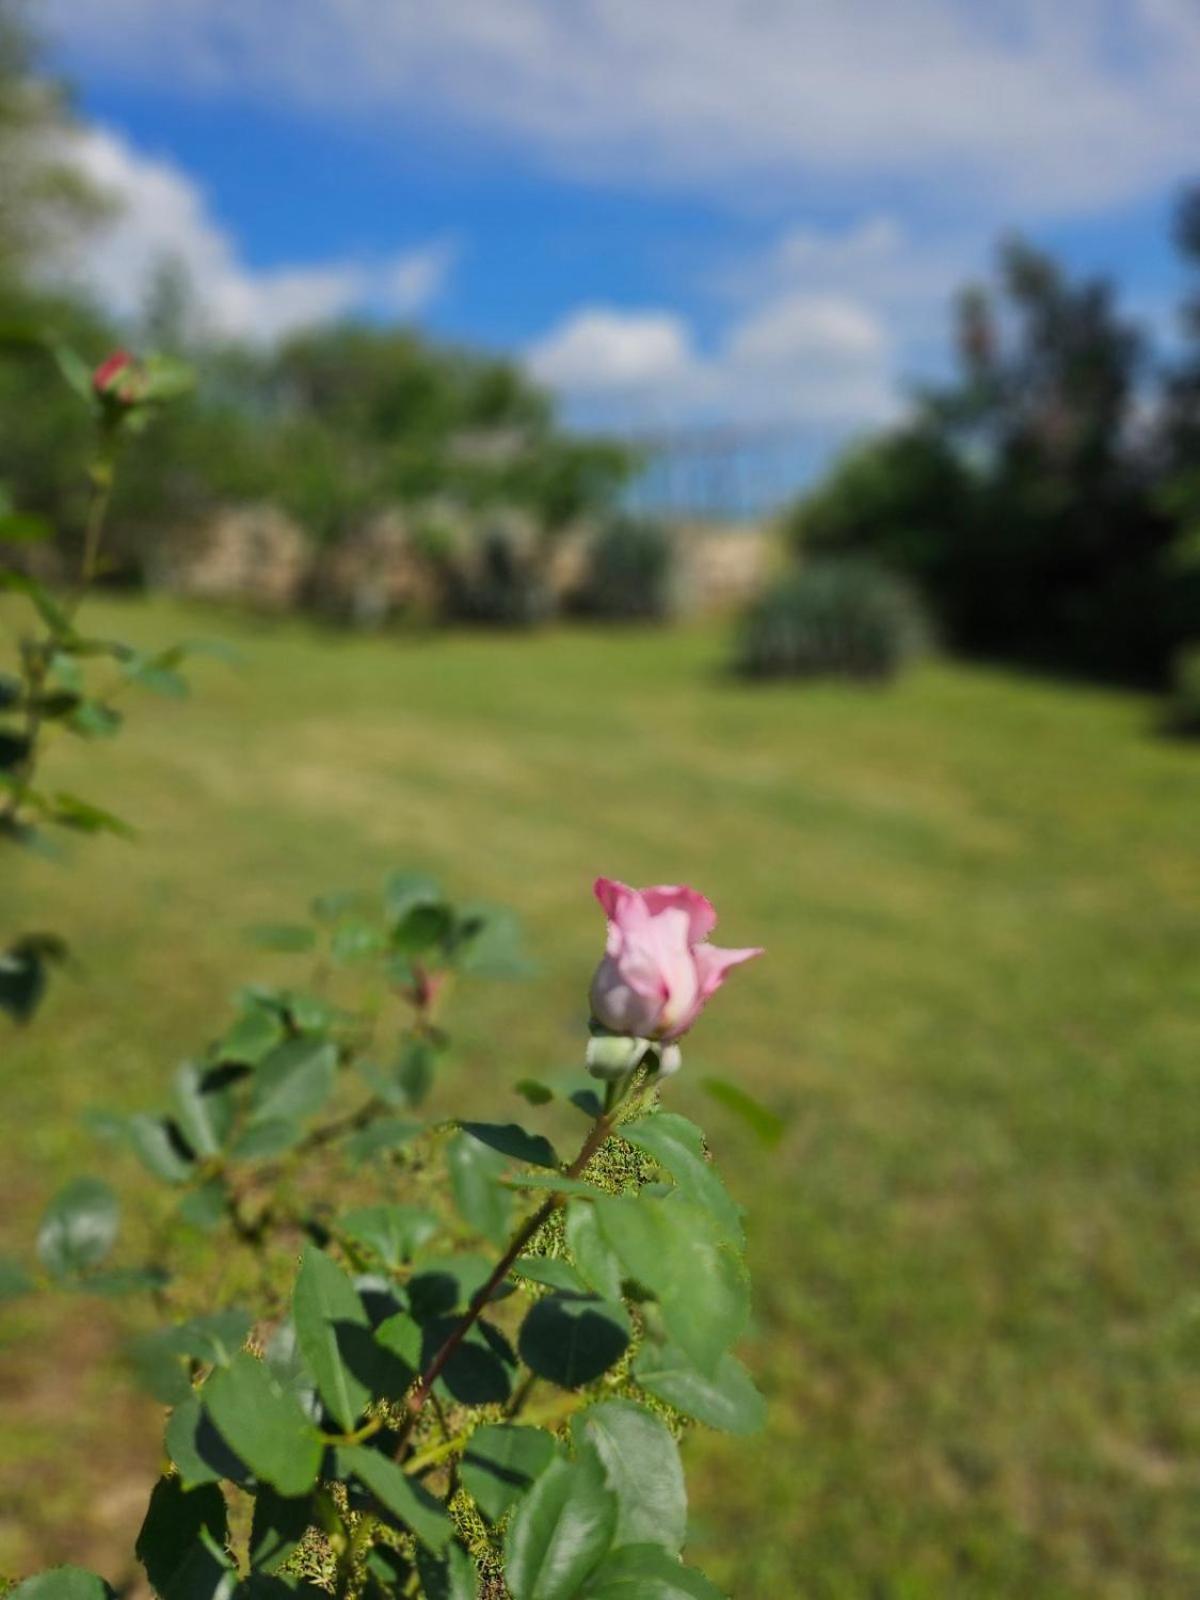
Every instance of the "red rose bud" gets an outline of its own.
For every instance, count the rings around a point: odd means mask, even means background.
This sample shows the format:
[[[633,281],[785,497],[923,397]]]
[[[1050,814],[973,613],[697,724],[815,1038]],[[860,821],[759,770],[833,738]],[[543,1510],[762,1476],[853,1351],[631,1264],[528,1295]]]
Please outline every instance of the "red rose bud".
[[[134,358],[123,349],[117,349],[97,366],[92,375],[92,387],[99,396],[106,396],[112,393],[120,377],[134,366]]]
[[[141,364],[127,351],[119,349],[106,358],[95,370],[92,377],[92,385],[95,392],[106,405],[122,408],[134,406],[144,398],[146,386],[146,373]]]

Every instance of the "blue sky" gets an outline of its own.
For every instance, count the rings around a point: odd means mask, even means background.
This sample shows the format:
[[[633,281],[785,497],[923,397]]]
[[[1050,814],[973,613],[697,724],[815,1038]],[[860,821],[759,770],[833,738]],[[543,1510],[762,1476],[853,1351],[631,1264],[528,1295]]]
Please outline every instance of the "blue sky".
[[[43,0],[53,63],[75,83],[84,120],[79,159],[126,200],[124,218],[73,264],[120,311],[135,307],[150,263],[168,250],[190,266],[204,318],[217,330],[265,340],[313,318],[363,311],[509,351],[558,392],[578,420],[644,427],[787,425],[806,465],[893,413],[909,380],[936,372],[946,356],[946,301],[956,283],[985,269],[996,235],[1017,226],[1079,268],[1119,274],[1130,304],[1165,332],[1181,276],[1166,239],[1172,197],[1200,166],[1200,8],[1191,0],[542,0]]]

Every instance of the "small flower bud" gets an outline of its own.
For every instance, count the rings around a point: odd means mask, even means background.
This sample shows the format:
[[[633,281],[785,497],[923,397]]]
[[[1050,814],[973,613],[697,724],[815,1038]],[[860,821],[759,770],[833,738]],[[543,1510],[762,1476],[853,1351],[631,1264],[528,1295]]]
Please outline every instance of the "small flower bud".
[[[634,1037],[605,1033],[596,1033],[589,1039],[585,1060],[586,1068],[589,1074],[601,1080],[619,1080],[636,1069],[649,1047],[649,1041]]]
[[[112,393],[119,381],[134,365],[133,357],[126,350],[118,349],[105,358],[95,369],[92,376],[92,387],[99,396],[104,397]]]
[[[133,407],[145,398],[147,383],[146,369],[127,351],[118,349],[107,357],[92,373],[92,388],[106,406],[120,410]]]
[[[605,912],[608,923],[605,952],[593,977],[590,993],[592,1015],[611,1032],[670,1042],[687,1032],[732,968],[763,953],[758,947],[726,949],[708,943],[717,919],[710,901],[687,886],[660,886],[639,890],[612,879],[597,878],[593,889]]]
[[[660,1047],[657,1074],[658,1078],[667,1078],[678,1072],[682,1065],[682,1051],[677,1043],[669,1043]]]

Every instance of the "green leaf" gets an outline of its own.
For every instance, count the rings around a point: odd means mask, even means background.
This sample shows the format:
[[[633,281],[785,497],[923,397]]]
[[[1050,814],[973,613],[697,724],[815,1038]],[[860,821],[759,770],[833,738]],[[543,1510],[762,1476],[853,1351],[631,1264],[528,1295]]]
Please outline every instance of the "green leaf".
[[[0,542],[11,543],[30,543],[47,541],[54,536],[54,528],[45,518],[33,513],[13,511],[0,513]]]
[[[587,1286],[614,1303],[621,1299],[622,1274],[620,1261],[602,1235],[593,1205],[572,1200],[566,1208],[565,1240],[578,1271]]]
[[[453,1542],[443,1553],[436,1555],[422,1547],[417,1548],[416,1561],[424,1600],[477,1600],[479,1592],[475,1565],[465,1548]]]
[[[577,1448],[590,1443],[604,1465],[608,1485],[618,1499],[618,1518],[614,1540],[617,1545],[644,1543],[658,1544],[677,1555],[682,1548],[687,1534],[687,1498],[683,1470],[676,1441],[663,1421],[635,1402],[617,1398],[593,1406],[572,1420],[572,1436]]]
[[[251,1316],[237,1308],[196,1317],[176,1326],[159,1329],[135,1336],[128,1345],[130,1358],[142,1384],[164,1404],[173,1405],[184,1403],[192,1391],[186,1361],[195,1360],[214,1365],[227,1365],[244,1344],[251,1327]]]
[[[333,959],[340,963],[348,964],[380,954],[387,946],[386,936],[381,929],[365,919],[353,918],[342,922],[334,931],[330,947]]]
[[[217,1052],[221,1060],[254,1066],[279,1044],[285,1034],[284,1024],[277,1012],[260,1005],[253,1005],[244,1010],[223,1038]]]
[[[77,1275],[96,1265],[109,1254],[116,1240],[119,1227],[119,1205],[113,1190],[101,1180],[86,1177],[73,1180],[54,1197],[43,1216],[37,1240],[37,1253],[41,1262],[54,1277],[59,1278]]]
[[[376,1543],[368,1548],[364,1564],[365,1585],[362,1592],[367,1600],[392,1600],[392,1596],[403,1595],[413,1576],[413,1566],[406,1556],[392,1546]],[[434,1561],[441,1561],[442,1557],[433,1557]]]
[[[168,1330],[165,1334],[159,1330],[133,1336],[124,1349],[137,1385],[162,1404],[172,1406],[185,1404],[192,1392],[192,1385],[183,1363],[170,1338]]]
[[[37,1011],[45,992],[48,973],[47,954],[36,935],[19,941],[0,955],[0,1011],[4,1011],[19,1025],[29,1021]]]
[[[186,1146],[181,1140],[178,1129],[171,1119],[140,1113],[127,1118],[125,1125],[126,1135],[133,1150],[149,1172],[170,1184],[186,1183],[194,1173],[194,1163]]]
[[[96,700],[83,700],[69,717],[69,726],[72,732],[84,738],[112,738],[120,729],[124,720],[121,712]]]
[[[176,1467],[185,1487],[228,1479],[241,1484],[248,1476],[246,1465],[228,1447],[202,1406],[199,1393],[193,1392],[175,1407],[167,1421],[164,1442],[167,1454]]]
[[[617,1522],[618,1510],[616,1498],[606,1485],[603,1465],[591,1451],[572,1462],[558,1457],[544,1471],[515,1510],[505,1540],[504,1573],[513,1600],[572,1600],[609,1549]]]
[[[142,371],[143,382],[140,398],[146,402],[161,404],[177,399],[190,392],[195,386],[195,373],[189,364],[176,357],[159,353],[152,353],[143,360]]]
[[[187,1489],[176,1476],[160,1478],[153,1491],[149,1506],[135,1544],[135,1554],[145,1570],[152,1589],[164,1600],[186,1600],[189,1591],[178,1584],[189,1561],[194,1561],[201,1534],[206,1531],[217,1546],[223,1545],[227,1532],[227,1516],[224,1498],[215,1483]]]
[[[499,1180],[505,1188],[517,1190],[547,1190],[566,1195],[594,1198],[606,1192],[585,1180],[569,1177],[563,1174],[539,1172],[507,1175]]]
[[[388,1317],[374,1329],[374,1338],[381,1349],[405,1365],[411,1378],[415,1376],[421,1365],[422,1334],[420,1325],[405,1311],[400,1311]]]
[[[555,1097],[554,1092],[550,1087],[532,1078],[524,1078],[517,1081],[513,1086],[515,1092],[520,1095],[530,1104],[536,1106],[544,1105],[553,1101]]]
[[[178,1206],[178,1217],[187,1225],[206,1231],[213,1229],[224,1217],[228,1201],[228,1192],[223,1181],[218,1177],[203,1182],[182,1197]]]
[[[744,1243],[740,1210],[725,1189],[716,1170],[706,1155],[702,1131],[687,1119],[675,1113],[659,1112],[622,1125],[619,1131],[621,1138],[649,1155],[674,1179],[682,1194],[706,1208],[716,1219],[724,1235],[740,1249]]]
[[[275,1157],[285,1152],[298,1143],[303,1134],[303,1128],[299,1123],[279,1118],[250,1123],[233,1141],[228,1153],[231,1158],[237,1160],[263,1160]]]
[[[444,903],[418,904],[392,927],[390,941],[393,951],[410,958],[424,955],[444,945],[450,938],[454,925],[453,911]]]
[[[305,1037],[285,1041],[258,1063],[252,1090],[252,1123],[283,1122],[299,1122],[313,1116],[322,1109],[334,1086],[338,1060],[337,1048],[333,1043]]]
[[[92,373],[88,366],[73,348],[58,340],[52,338],[47,341],[47,345],[63,379],[76,395],[93,407],[95,403],[95,395],[92,383]]]
[[[778,1145],[786,1131],[786,1120],[750,1095],[739,1086],[717,1077],[707,1077],[699,1081],[701,1088],[726,1109],[738,1116],[766,1147],[773,1148]]]
[[[496,1244],[504,1243],[507,1235],[511,1210],[511,1195],[496,1182],[506,1166],[505,1159],[463,1131],[448,1143],[446,1157],[454,1198],[460,1214],[468,1224]]]
[[[396,1149],[411,1141],[422,1130],[422,1124],[397,1118],[383,1118],[373,1122],[362,1130],[346,1139],[343,1148],[348,1159],[353,1162],[361,1162]]]
[[[642,1388],[678,1411],[707,1425],[737,1435],[749,1435],[759,1430],[766,1421],[766,1405],[748,1372],[731,1354],[723,1354],[710,1374],[700,1371],[679,1346],[668,1343],[658,1346],[647,1342],[640,1350],[633,1366],[633,1375]]]
[[[503,1403],[511,1394],[515,1356],[503,1335],[489,1323],[481,1321],[475,1324],[444,1365],[438,1384],[439,1391],[466,1406],[478,1406]],[[425,1370],[459,1325],[458,1317],[426,1319],[422,1326],[421,1369]]]
[[[315,1423],[322,1419],[322,1407],[313,1378],[304,1360],[291,1316],[287,1315],[282,1319],[268,1339],[263,1357],[272,1372],[289,1392],[296,1396],[305,1414]]]
[[[461,1460],[460,1473],[462,1481],[485,1517],[493,1523],[499,1521],[549,1465],[555,1454],[555,1442],[553,1436],[539,1428],[506,1424],[489,1424],[476,1429]]]
[[[387,877],[384,887],[384,905],[389,921],[393,926],[401,922],[417,907],[440,904],[442,898],[440,887],[435,880],[423,874],[395,871]]]
[[[406,1287],[412,1312],[418,1321],[466,1308],[489,1279],[496,1263],[483,1255],[463,1253],[450,1256],[423,1257]],[[499,1299],[511,1292],[511,1286],[501,1285],[492,1294],[491,1299]]]
[[[73,640],[75,635],[70,619],[47,589],[36,579],[27,574],[5,571],[0,574],[0,588],[6,588],[24,594],[31,602],[53,637],[59,640]]]
[[[601,1236],[621,1261],[625,1273],[657,1297],[668,1333],[703,1371],[713,1371],[721,1355],[743,1330],[748,1313],[748,1287],[745,1269],[735,1250],[718,1231],[709,1212],[673,1195],[663,1199],[649,1199],[644,1193],[637,1197],[603,1197],[594,1202]]]
[[[316,941],[315,930],[310,926],[302,924],[272,924],[254,924],[245,930],[250,943],[260,948],[283,953],[297,953],[312,950]]]
[[[553,1148],[544,1136],[531,1134],[515,1123],[493,1124],[474,1122],[462,1122],[463,1131],[491,1149],[520,1162],[556,1170],[560,1162]]]
[[[724,1600],[721,1591],[695,1569],[682,1566],[677,1558],[656,1544],[635,1544],[614,1550],[602,1563],[580,1592],[579,1600]]]
[[[144,655],[135,651],[123,662],[122,671],[128,681],[166,698],[180,700],[188,697],[189,687],[185,678],[175,670],[163,664],[161,658]]]
[[[265,1364],[242,1352],[209,1379],[202,1392],[204,1408],[228,1446],[256,1475],[287,1498],[307,1493],[316,1479],[322,1456],[322,1442],[297,1401]]]
[[[189,1147],[201,1158],[218,1155],[231,1129],[234,1110],[226,1076],[218,1070],[208,1069],[191,1062],[184,1062],[177,1068],[173,1081],[173,1093],[180,1130]]]
[[[8,1592],[4,1600],[114,1600],[114,1591],[104,1580],[89,1571],[73,1566],[65,1565],[41,1572],[26,1579]]]
[[[403,1103],[414,1109],[424,1102],[433,1084],[436,1065],[436,1052],[430,1041],[413,1039],[406,1042],[401,1052],[395,1074],[395,1084],[403,1099]]]
[[[0,770],[7,772],[14,772],[25,764],[30,753],[31,743],[28,737],[11,729],[0,729]]]
[[[286,1499],[265,1483],[259,1487],[255,1498],[249,1545],[250,1564],[253,1571],[272,1573],[292,1554],[302,1540],[312,1521],[312,1504],[309,1495]]]
[[[343,1474],[353,1474],[367,1487],[385,1509],[390,1512],[426,1546],[435,1552],[444,1549],[451,1539],[454,1527],[443,1506],[421,1485],[408,1476],[399,1465],[380,1453],[363,1446],[350,1446],[337,1449],[339,1468]]]
[[[352,1210],[340,1219],[340,1227],[351,1239],[373,1251],[389,1269],[395,1269],[412,1260],[415,1253],[437,1233],[440,1225],[438,1217],[434,1213],[415,1206],[396,1204],[381,1204]]]
[[[327,1034],[336,1023],[353,1019],[353,1014],[340,1009],[319,995],[292,989],[284,992],[281,998],[294,1028],[302,1034]]]
[[[372,1397],[371,1389],[361,1374],[366,1350],[373,1342],[366,1310],[350,1279],[330,1257],[311,1244],[305,1248],[293,1295],[293,1317],[298,1343],[326,1407],[344,1430],[350,1432]]]
[[[368,897],[360,890],[337,890],[325,893],[314,898],[310,903],[311,914],[318,920],[324,922],[334,922],[349,913],[365,909],[368,903]]]
[[[521,1358],[532,1371],[564,1388],[574,1389],[592,1381],[619,1361],[629,1344],[630,1326],[624,1307],[589,1296],[555,1293],[538,1300],[529,1311],[520,1330],[518,1347]]]
[[[522,927],[516,913],[507,907],[477,903],[462,907],[454,933],[454,962],[461,970],[479,977],[503,979],[525,977],[535,969],[525,952]]]
[[[53,797],[50,820],[58,825],[83,833],[92,834],[104,832],[131,841],[137,837],[136,830],[117,815],[80,797],[68,792],[58,791]]]
[[[590,1287],[567,1261],[561,1259],[536,1256],[523,1256],[514,1263],[513,1273],[550,1288],[573,1294],[587,1296]]]

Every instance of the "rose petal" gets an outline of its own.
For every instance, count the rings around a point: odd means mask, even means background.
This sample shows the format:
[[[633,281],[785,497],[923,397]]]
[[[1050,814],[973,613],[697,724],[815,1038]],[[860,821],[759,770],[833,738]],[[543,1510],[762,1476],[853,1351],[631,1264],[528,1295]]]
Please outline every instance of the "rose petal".
[[[696,944],[709,937],[717,923],[717,915],[710,901],[702,894],[686,886],[655,886],[641,891],[641,896],[651,916],[656,916],[664,909],[681,909],[687,914],[689,926],[689,943]]]

